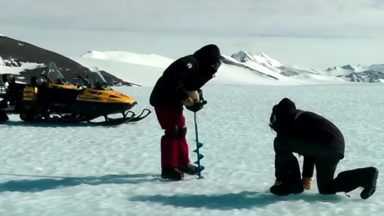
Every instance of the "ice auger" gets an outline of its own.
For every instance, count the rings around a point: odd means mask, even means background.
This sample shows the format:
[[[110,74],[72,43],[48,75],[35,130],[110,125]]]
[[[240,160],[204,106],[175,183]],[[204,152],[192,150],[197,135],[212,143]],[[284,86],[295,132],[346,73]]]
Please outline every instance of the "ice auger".
[[[193,152],[195,152],[197,155],[197,159],[194,163],[198,166],[198,179],[203,178],[203,175],[202,177],[201,172],[206,168],[200,164],[201,159],[204,157],[201,153],[200,155],[200,149],[203,145],[200,141],[199,143],[198,134],[198,130],[196,116],[196,112],[194,112],[194,118],[195,130],[196,148]]]

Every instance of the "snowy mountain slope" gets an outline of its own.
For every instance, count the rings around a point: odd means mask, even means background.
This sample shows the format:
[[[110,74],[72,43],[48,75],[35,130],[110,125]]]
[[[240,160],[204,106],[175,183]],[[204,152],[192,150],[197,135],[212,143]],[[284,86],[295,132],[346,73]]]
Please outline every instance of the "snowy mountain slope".
[[[165,57],[155,54],[139,54],[130,52],[118,51],[107,51],[103,52],[97,51],[90,51],[80,56],[85,58],[107,60],[127,63],[141,65],[156,67],[160,67],[164,68],[166,67],[174,61],[173,59]]]
[[[255,54],[243,51],[239,51],[238,53],[232,54],[229,64],[232,64],[255,70],[277,79],[279,80],[283,78],[276,75],[277,74],[281,75],[284,77],[290,77],[311,83],[315,80],[332,81],[339,81],[362,82],[383,82],[384,78],[384,64],[378,64],[367,66],[356,65],[358,66],[347,65],[340,67],[328,68],[327,70],[323,71],[302,68],[295,66],[287,66],[263,53]]]
[[[262,52],[258,54],[253,54],[249,52],[244,51],[240,51],[237,53],[235,53],[231,55],[232,58],[237,60],[237,61],[245,63],[248,62],[254,62],[259,64],[272,70],[275,70],[277,66],[278,67],[282,66],[282,64],[278,61],[270,57],[264,53]]]
[[[240,52],[231,55],[232,58],[244,64],[253,68],[257,68],[262,71],[266,71],[266,69],[280,74],[288,77],[303,74],[305,73],[319,75],[324,75],[324,74],[316,70],[300,68],[296,66],[290,66],[284,65],[280,62],[270,57],[266,54],[262,52],[257,54],[253,54],[249,52],[242,51],[238,51]]]
[[[356,65],[357,66],[350,65],[346,65],[339,67],[335,67],[326,69],[325,72],[326,73],[331,76],[335,76],[340,77],[348,81],[357,82],[384,82],[384,64],[376,64],[368,66]]]
[[[344,82],[346,81],[337,78],[325,75],[308,70],[295,68],[296,76],[287,76],[281,71],[287,71],[291,67],[284,66],[279,62],[263,53],[260,55],[255,55],[242,51],[231,56],[222,55],[222,59],[223,63],[212,83],[237,84],[277,85],[294,85],[327,83]],[[87,61],[101,60],[103,66],[100,68],[109,71],[114,71],[115,74],[125,80],[129,80],[132,82],[138,82],[144,85],[153,85],[162,72],[174,59],[169,58],[153,54],[145,54],[117,51],[91,51],[81,56],[78,61],[83,63]],[[151,71],[155,72],[155,77],[152,76],[146,72]],[[129,72],[133,65],[134,72]],[[138,66],[142,71],[137,71]],[[150,79],[148,82],[144,80]],[[144,66],[151,68],[147,69]]]
[[[37,76],[48,69],[49,62],[55,62],[67,79],[70,81],[74,80],[79,75],[84,76],[91,72],[90,69],[67,57],[51,51],[26,42],[0,35],[0,74],[14,74],[19,81],[28,82],[32,76]],[[126,85],[132,85],[124,81],[105,71],[101,71],[109,84],[122,83]]]
[[[152,53],[135,53],[127,51],[90,51],[78,57],[73,58],[69,58],[22,41],[15,40],[4,36],[0,36],[0,74],[7,73],[20,74],[19,78],[24,78],[27,83],[31,76],[36,76],[46,69],[49,62],[54,61],[62,69],[65,76],[71,79],[80,74],[89,72],[89,68],[98,67],[103,73],[112,86],[118,84],[153,86],[156,81],[168,65],[172,63],[175,59]],[[384,78],[383,71],[384,65],[374,65],[366,67],[362,66],[347,66],[330,68],[325,71],[321,71],[293,66],[285,65],[264,53],[254,54],[244,51],[240,51],[229,56],[222,54],[223,63],[219,70],[216,77],[212,83],[239,84],[274,85],[293,85],[312,84],[345,83],[346,81],[359,82],[383,82]]]
[[[141,64],[132,64],[123,62],[116,60],[97,59],[80,57],[76,57],[75,60],[83,65],[88,67],[92,67],[96,65],[99,69],[111,72],[116,76],[125,81],[131,83],[143,86],[153,86],[157,80],[157,79],[162,73],[164,69],[163,67],[143,65]]]
[[[139,83],[145,86],[152,86],[168,65],[172,63],[175,59],[167,58],[159,55],[149,54],[143,54],[127,52],[105,51],[107,52],[88,52],[76,61],[78,61],[85,65],[96,64],[102,69],[109,71],[114,71],[115,74],[125,80],[130,80],[130,82]],[[251,67],[239,63],[227,56],[223,56],[223,63],[215,77],[211,83],[232,84],[240,84],[275,85],[303,84],[302,82],[298,82],[281,75],[272,73],[269,69],[262,68],[259,70],[255,69],[255,66]]]

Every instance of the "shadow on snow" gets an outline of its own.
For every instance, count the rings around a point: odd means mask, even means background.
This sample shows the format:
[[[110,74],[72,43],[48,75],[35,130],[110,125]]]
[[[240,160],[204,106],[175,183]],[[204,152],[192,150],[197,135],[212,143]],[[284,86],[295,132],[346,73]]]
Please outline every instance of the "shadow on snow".
[[[59,128],[70,127],[117,127],[122,124],[114,125],[103,125],[99,124],[96,122],[91,123],[85,122],[80,122],[76,123],[72,122],[61,122],[63,123],[55,122],[33,122],[15,121],[9,121],[1,123],[1,125],[13,126],[18,127],[41,127],[54,128],[61,127]]]
[[[137,196],[130,198],[131,201],[148,202],[153,202],[180,207],[204,208],[213,209],[229,210],[234,209],[246,209],[256,207],[262,207],[271,204],[283,201],[296,201],[300,200],[311,203],[312,202],[326,202],[335,203],[341,201],[342,197],[335,195],[306,194],[292,195],[279,197],[269,193],[243,191],[239,193],[235,193],[212,195],[179,195],[167,196],[163,195],[141,196]]]
[[[83,177],[76,177],[54,176],[27,175],[18,174],[0,173],[0,175],[18,176],[25,177],[40,178],[42,179],[30,180],[13,180],[6,182],[0,184],[0,192],[8,191],[15,192],[38,192],[47,190],[74,186],[84,184],[91,185],[114,184],[135,184],[139,183],[157,181],[158,179],[158,175],[152,174],[136,174],[114,175],[106,175],[97,177],[93,176]]]

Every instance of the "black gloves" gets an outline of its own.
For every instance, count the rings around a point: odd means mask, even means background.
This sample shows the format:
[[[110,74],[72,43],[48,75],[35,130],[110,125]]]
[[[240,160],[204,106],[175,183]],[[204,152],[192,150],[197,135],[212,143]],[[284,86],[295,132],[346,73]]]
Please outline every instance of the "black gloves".
[[[181,102],[185,105],[186,109],[187,109],[193,112],[196,112],[202,109],[207,102],[203,97],[203,93],[201,89],[197,89],[199,90],[187,92],[189,96],[185,101]]]
[[[186,110],[187,109],[193,112],[196,112],[200,110],[204,107],[205,104],[207,104],[207,101],[203,100],[196,102],[191,106],[186,106]]]

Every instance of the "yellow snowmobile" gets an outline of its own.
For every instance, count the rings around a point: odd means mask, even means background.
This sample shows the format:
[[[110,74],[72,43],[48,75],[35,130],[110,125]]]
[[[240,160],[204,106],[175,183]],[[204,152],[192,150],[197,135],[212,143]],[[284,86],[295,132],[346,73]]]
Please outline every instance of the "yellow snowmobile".
[[[9,93],[13,98],[5,96],[3,101],[8,100],[7,107],[15,106],[13,109],[8,109],[8,112],[19,113],[22,120],[29,122],[45,122],[68,123],[88,122],[103,125],[112,125],[121,124],[127,122],[135,122],[140,120],[149,115],[151,111],[147,109],[143,109],[139,115],[129,110],[138,103],[133,98],[111,88],[101,85],[105,80],[98,71],[94,73],[102,79],[93,85],[86,79],[80,77],[82,81],[79,85],[70,84],[66,82],[63,75],[54,63],[50,63],[48,74],[42,74],[40,77],[31,79],[31,83],[18,88],[12,87],[12,82],[7,87]],[[121,114],[121,116],[113,118],[113,114]],[[20,92],[9,92],[16,88]],[[100,122],[99,117],[103,118]],[[3,109],[7,112],[7,108]]]

